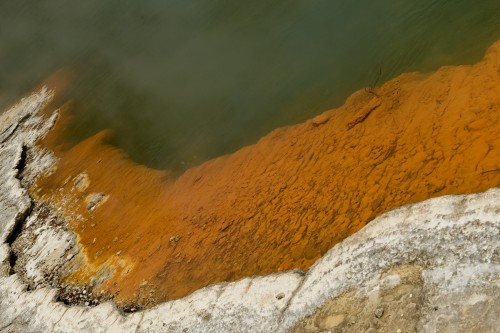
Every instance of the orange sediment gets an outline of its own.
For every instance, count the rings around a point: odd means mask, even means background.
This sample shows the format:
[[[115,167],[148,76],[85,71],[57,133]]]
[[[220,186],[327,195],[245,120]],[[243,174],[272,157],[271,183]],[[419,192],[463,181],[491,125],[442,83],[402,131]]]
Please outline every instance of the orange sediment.
[[[500,184],[500,46],[497,42],[481,62],[472,66],[445,67],[431,74],[405,74],[372,91],[361,91],[352,95],[342,107],[324,113],[305,123],[275,130],[254,145],[243,148],[233,154],[211,160],[175,178],[164,171],[153,170],[132,162],[119,150],[106,143],[107,132],[99,133],[67,151],[56,152],[60,158],[55,173],[38,181],[31,191],[36,199],[58,207],[76,235],[83,252],[74,261],[74,271],[65,281],[78,284],[94,283],[96,292],[102,290],[114,294],[118,303],[150,306],[164,300],[178,298],[212,283],[234,280],[254,274],[265,274],[297,268],[307,269],[332,246],[360,229],[376,216],[399,206],[437,196],[482,191]],[[55,150],[56,129],[44,142]]]

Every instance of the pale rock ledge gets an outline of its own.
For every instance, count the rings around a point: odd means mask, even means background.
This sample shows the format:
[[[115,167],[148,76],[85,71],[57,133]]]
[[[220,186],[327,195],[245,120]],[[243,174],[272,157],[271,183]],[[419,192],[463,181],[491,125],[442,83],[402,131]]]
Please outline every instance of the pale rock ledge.
[[[58,289],[41,287],[30,290],[18,274],[13,274],[10,244],[14,242],[22,224],[28,223],[35,204],[24,189],[41,173],[50,171],[55,159],[52,154],[36,146],[35,142],[51,128],[57,116],[43,117],[37,114],[52,97],[45,89],[26,98],[0,117],[0,332],[312,332],[499,332],[500,323],[500,189],[495,188],[483,193],[435,198],[391,211],[375,219],[359,232],[335,246],[304,274],[300,271],[250,277],[231,283],[223,283],[206,287],[183,299],[167,302],[150,309],[125,315],[110,302],[94,306],[69,306],[57,301]],[[71,235],[59,228],[44,244],[36,244],[40,250],[31,254],[36,257],[43,253],[45,266],[56,270],[58,265],[49,266],[47,256],[56,261],[75,254],[67,255],[64,249],[72,243]],[[36,261],[26,261],[26,270],[35,275],[41,264]]]

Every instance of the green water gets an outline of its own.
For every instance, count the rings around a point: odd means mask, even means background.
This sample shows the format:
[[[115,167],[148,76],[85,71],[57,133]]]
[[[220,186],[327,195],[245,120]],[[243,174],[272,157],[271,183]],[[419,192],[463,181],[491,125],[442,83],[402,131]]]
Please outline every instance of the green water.
[[[10,103],[59,68],[70,68],[77,76],[67,96],[74,99],[75,122],[67,128],[68,141],[76,142],[104,128],[115,129],[115,143],[126,150],[134,160],[154,167],[180,170],[212,157],[231,152],[253,142],[274,128],[303,121],[324,110],[338,106],[355,90],[374,83],[381,71],[379,83],[409,70],[429,71],[443,65],[472,63],[480,59],[488,45],[500,38],[500,0],[294,0],[284,1],[262,0],[248,1],[226,0],[158,0],[154,1],[98,0],[73,1],[63,0],[1,0],[0,5],[0,105]]]

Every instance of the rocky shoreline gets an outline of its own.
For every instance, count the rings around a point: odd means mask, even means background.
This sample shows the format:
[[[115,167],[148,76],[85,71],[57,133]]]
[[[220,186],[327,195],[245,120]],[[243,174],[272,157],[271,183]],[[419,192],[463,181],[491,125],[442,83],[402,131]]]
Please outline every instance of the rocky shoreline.
[[[64,304],[60,299],[61,289],[42,284],[30,286],[22,276],[27,275],[33,281],[48,272],[56,272],[63,267],[61,261],[70,260],[77,252],[75,239],[68,230],[30,196],[27,189],[40,174],[52,172],[56,160],[52,154],[35,143],[54,125],[57,113],[41,115],[41,111],[51,98],[50,92],[42,90],[25,99],[0,117],[0,241],[0,332],[280,332],[316,332],[323,331],[346,332],[370,331],[433,332],[495,332],[500,326],[500,288],[498,281],[500,274],[500,189],[492,189],[483,193],[439,197],[393,210],[375,219],[360,231],[335,246],[313,265],[307,273],[296,271],[249,277],[230,283],[222,283],[206,287],[182,299],[166,302],[146,310],[125,314],[109,301],[96,306]],[[28,228],[47,237],[38,237],[24,262],[19,262],[11,248]],[[24,266],[18,273],[14,271],[14,266]]]
[[[445,67],[431,74],[405,74],[375,89],[357,92],[340,108],[326,112],[305,123],[273,131],[257,143],[189,170],[177,178],[165,171],[148,169],[129,160],[122,152],[107,143],[110,133],[104,131],[65,151],[57,145],[59,127],[64,125],[66,114],[52,105],[54,92],[43,87],[0,115],[0,332],[400,332],[497,332],[500,325],[500,152],[500,42],[496,42],[481,62],[471,66]]]

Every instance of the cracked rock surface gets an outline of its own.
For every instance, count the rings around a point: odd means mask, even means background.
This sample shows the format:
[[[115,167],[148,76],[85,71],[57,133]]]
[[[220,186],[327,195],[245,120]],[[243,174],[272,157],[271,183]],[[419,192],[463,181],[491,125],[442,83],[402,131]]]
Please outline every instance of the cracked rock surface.
[[[57,112],[47,118],[37,114],[50,99],[50,92],[43,90],[27,98],[0,117],[0,332],[312,332],[398,332],[497,332],[500,325],[500,189],[494,188],[482,193],[440,197],[395,209],[375,219],[360,231],[333,247],[306,272],[296,271],[250,277],[231,283],[222,283],[203,288],[184,298],[163,303],[149,309],[128,314],[119,311],[112,302],[104,302],[96,306],[65,304],[59,300],[61,290],[51,287],[50,279],[29,286],[22,275],[45,276],[58,267],[58,260],[69,260],[78,253],[71,235],[62,227],[63,221],[54,220],[51,211],[33,202],[22,184],[31,184],[38,174],[50,171],[54,161],[49,152],[35,146],[36,141],[53,125]],[[30,259],[20,263],[12,254],[11,246],[15,246],[24,228],[50,236],[35,239],[32,249],[38,249],[25,255]],[[14,273],[12,265],[24,265],[24,272]]]

